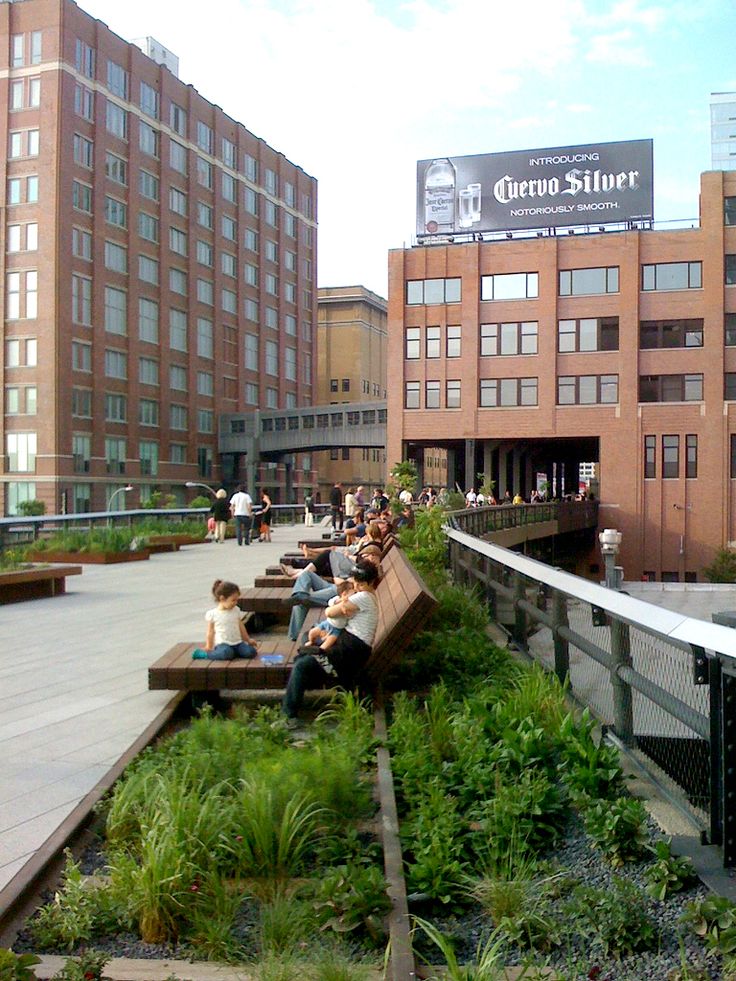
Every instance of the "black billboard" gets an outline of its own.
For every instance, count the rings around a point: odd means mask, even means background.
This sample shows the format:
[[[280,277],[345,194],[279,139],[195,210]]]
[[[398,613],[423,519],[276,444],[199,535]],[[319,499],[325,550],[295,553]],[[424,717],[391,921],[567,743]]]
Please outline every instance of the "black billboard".
[[[417,165],[417,236],[497,231],[622,222],[635,218],[653,218],[653,140],[640,140],[422,160]]]

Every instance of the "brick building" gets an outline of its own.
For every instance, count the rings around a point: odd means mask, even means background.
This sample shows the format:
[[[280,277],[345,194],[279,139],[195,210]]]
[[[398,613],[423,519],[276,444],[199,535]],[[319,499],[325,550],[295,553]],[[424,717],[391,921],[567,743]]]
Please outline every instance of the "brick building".
[[[421,458],[427,445],[447,447],[451,480],[466,489],[481,471],[496,481],[497,490],[528,493],[543,478],[557,495],[577,490],[580,463],[598,463],[601,524],[623,531],[621,559],[627,577],[685,581],[702,579],[702,569],[723,544],[736,540],[736,173],[710,172],[701,176],[700,225],[678,230],[631,229],[626,231],[507,237],[499,241],[435,244],[392,251],[389,258],[388,459]]]
[[[297,407],[312,402],[315,366],[312,355],[317,316],[317,181],[135,46],[124,41],[69,0],[26,0],[0,4],[2,122],[5,250],[2,370],[4,383],[2,513],[15,513],[20,501],[40,497],[49,511],[103,509],[115,491],[131,482],[130,504],[147,498],[155,487],[184,500],[186,480],[234,483],[242,474],[221,472],[217,454],[217,414],[253,408]],[[159,61],[168,53],[151,46]],[[270,469],[269,487],[280,478]]]

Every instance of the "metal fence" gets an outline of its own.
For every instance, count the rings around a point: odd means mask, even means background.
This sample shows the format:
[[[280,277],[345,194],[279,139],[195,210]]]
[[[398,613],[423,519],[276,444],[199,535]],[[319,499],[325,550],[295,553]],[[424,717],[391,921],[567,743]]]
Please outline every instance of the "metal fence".
[[[486,598],[493,618],[508,627],[515,642],[570,686],[572,694],[592,712],[623,747],[647,771],[668,798],[698,824],[711,844],[722,845],[724,866],[736,865],[736,683],[736,632],[729,627],[685,617],[561,571],[463,532],[456,526],[465,522],[464,513],[450,516],[448,531],[450,565],[456,580],[476,586]]]

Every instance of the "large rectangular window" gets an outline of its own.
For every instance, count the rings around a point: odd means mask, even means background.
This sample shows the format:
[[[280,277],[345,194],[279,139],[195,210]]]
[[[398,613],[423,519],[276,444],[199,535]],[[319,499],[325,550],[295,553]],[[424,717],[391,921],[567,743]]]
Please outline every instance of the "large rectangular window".
[[[641,376],[639,380],[639,401],[652,403],[693,401],[701,401],[703,397],[703,374],[688,374],[686,375],[665,375]]]
[[[406,305],[434,305],[448,303],[457,303],[461,301],[461,278],[450,278],[448,279],[435,279],[407,281],[406,286]]]
[[[736,225],[736,197],[724,197],[724,221],[725,225],[730,226]]]
[[[511,322],[480,325],[480,353],[482,357],[515,355],[524,354],[537,354],[538,330],[538,322],[533,322]]]
[[[503,407],[534,406],[538,404],[538,380],[535,376],[531,378],[489,379],[480,379],[479,407]]]
[[[575,352],[615,351],[619,349],[619,317],[605,317],[603,318],[582,318],[578,320],[559,320],[558,325],[558,349],[559,353]]]
[[[127,333],[127,292],[105,285],[105,305],[104,309],[105,321],[105,330],[109,332],[123,335]]]
[[[669,291],[689,289],[698,289],[702,287],[702,261],[680,262],[642,265],[642,291]]]
[[[405,383],[405,394],[404,405],[405,409],[420,409],[420,383],[417,381],[409,381]]]
[[[557,405],[579,405],[610,404],[618,402],[618,375],[585,375],[581,376],[559,376]]]
[[[440,358],[441,352],[440,326],[429,326],[426,328],[425,357],[428,359],[436,359]]]
[[[736,346],[736,313],[725,313],[724,334],[724,340],[725,346]]]
[[[678,435],[662,435],[662,475],[663,479],[675,479],[679,477],[679,467],[680,441]]]
[[[584,269],[560,270],[559,275],[559,296],[596,295],[619,292],[619,267],[597,267]]]
[[[538,272],[523,272],[522,273],[500,274],[481,276],[481,301],[491,301],[534,298],[538,297]]]
[[[732,285],[736,285],[736,255],[725,255],[725,285],[729,286]]]
[[[676,319],[653,321],[641,321],[640,326],[640,349],[688,348],[703,347],[703,318],[694,319]]]

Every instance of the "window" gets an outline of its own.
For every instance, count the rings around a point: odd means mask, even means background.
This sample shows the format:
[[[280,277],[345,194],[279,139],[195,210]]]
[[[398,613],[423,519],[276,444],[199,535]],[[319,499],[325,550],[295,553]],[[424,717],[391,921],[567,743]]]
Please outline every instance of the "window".
[[[724,224],[728,226],[736,225],[736,197],[724,197]]]
[[[458,325],[448,325],[446,329],[446,358],[459,358],[461,355],[461,338],[462,328]]]
[[[32,319],[37,316],[38,308],[38,275],[36,271],[29,271],[25,273],[26,279],[26,319]]]
[[[237,261],[236,256],[226,252],[221,252],[221,272],[225,275],[234,278],[237,276]]]
[[[287,235],[292,238],[296,238],[297,228],[297,223],[295,217],[287,212],[284,212],[284,230]]]
[[[196,168],[197,180],[199,184],[209,190],[213,190],[213,172],[212,165],[201,157],[197,157],[196,162]]]
[[[186,391],[188,390],[187,378],[187,372],[185,368],[179,365],[171,365],[169,376],[171,390]]]
[[[38,176],[34,175],[26,177],[26,203],[38,203],[39,185],[39,181]]]
[[[534,272],[524,273],[518,273],[490,275],[481,277],[481,300],[486,301],[520,299],[534,298],[538,297],[538,273]]]
[[[30,64],[37,64],[41,62],[42,56],[42,31],[33,31],[30,35]]]
[[[656,437],[653,435],[648,435],[644,437],[644,475],[645,479],[651,479],[656,477]]]
[[[267,374],[274,376],[278,376],[278,346],[276,342],[272,341],[266,341],[265,348],[265,370]]]
[[[138,230],[140,237],[153,243],[157,243],[159,236],[159,223],[157,218],[145,212],[139,212],[138,219]]]
[[[111,241],[105,241],[104,248],[104,257],[105,267],[113,271],[125,274],[128,268],[127,249],[123,246]]]
[[[197,240],[196,249],[196,257],[198,262],[206,266],[211,267],[213,266],[213,258],[214,254],[212,245],[202,240]]]
[[[338,379],[335,378],[330,380],[330,393],[338,393]]]
[[[618,402],[618,375],[585,375],[581,376],[559,376],[557,405],[576,405],[609,404]]]
[[[31,431],[26,433],[7,433],[6,438],[7,464],[8,472],[35,472],[36,462],[36,433]]]
[[[106,377],[115,378],[123,380],[127,379],[127,354],[123,351],[115,349],[105,349],[105,373]]]
[[[170,347],[175,350],[187,352],[187,318],[185,312],[172,308],[170,311],[169,323],[170,321]]]
[[[276,228],[278,227],[278,210],[275,204],[267,198],[264,202],[264,219],[269,226]]]
[[[227,215],[223,215],[221,223],[223,237],[233,242],[237,241],[237,224],[234,219]]]
[[[21,79],[10,82],[10,89],[9,108],[12,110],[18,110],[23,108],[25,100],[24,95],[25,84],[23,80]]]
[[[274,296],[278,296],[278,277],[268,272],[265,276],[265,288],[266,292]]]
[[[73,151],[75,163],[88,169],[92,169],[94,161],[94,145],[92,141],[87,139],[79,134],[74,134],[73,139]]]
[[[169,448],[170,450],[170,462],[178,464],[187,464],[187,444],[171,443]]]
[[[8,252],[31,251],[37,250],[38,244],[38,224],[34,222],[30,222],[23,225],[7,225],[7,239],[6,248]]]
[[[236,147],[233,142],[223,137],[221,140],[221,157],[224,164],[232,169],[236,169]]]
[[[212,449],[208,447],[199,447],[197,450],[198,471],[200,476],[206,477],[210,477],[212,473]]]
[[[639,401],[643,403],[648,402],[668,402],[701,401],[703,397],[703,374],[688,374],[686,375],[665,375],[641,376],[639,380]]]
[[[76,257],[91,261],[92,257],[92,233],[84,229],[75,227],[72,231],[72,254]]]
[[[186,217],[188,211],[187,206],[187,197],[186,193],[174,187],[171,187],[169,193],[169,202],[170,210],[184,217]]]
[[[268,193],[275,195],[277,194],[277,176],[275,172],[268,168],[266,168],[265,173],[264,185]]]
[[[72,276],[72,318],[74,323],[87,326],[91,325],[91,315],[92,283],[91,279],[74,274]]]
[[[91,445],[91,438],[87,435],[74,434],[72,437],[72,447],[73,469],[75,473],[87,473],[90,469]]]
[[[247,333],[245,335],[245,368],[254,371],[258,371],[259,343],[258,335]]]
[[[8,180],[7,201],[8,205],[18,204],[21,203],[21,178],[12,178]]]
[[[244,397],[246,404],[254,405],[258,405],[259,399],[259,388],[257,384],[251,383],[245,383]]]
[[[258,302],[251,299],[246,298],[244,302],[244,313],[247,320],[258,323],[259,319],[259,306]]]
[[[108,61],[107,68],[107,86],[111,92],[121,98],[127,100],[129,93],[129,77],[128,73],[123,67],[112,61]]]
[[[159,386],[159,364],[157,360],[143,357],[139,359],[139,380],[142,385]]]
[[[291,314],[286,314],[284,321],[284,327],[286,334],[295,337],[297,336],[297,322],[296,317]]]
[[[169,276],[169,284],[171,291],[182,295],[186,296],[188,291],[188,277],[185,271],[172,267]]]
[[[76,418],[92,418],[92,393],[90,389],[74,387],[71,394],[71,400],[72,416]]]
[[[111,474],[125,474],[126,447],[126,441],[124,438],[112,437],[105,437],[105,449],[106,471]]]
[[[252,286],[257,286],[258,282],[258,269],[256,265],[246,262],[244,265],[244,280],[247,285]]]
[[[139,424],[146,426],[159,426],[159,404],[157,400],[144,399],[139,400]]]
[[[460,380],[446,380],[446,408],[461,408],[461,384]]]
[[[158,476],[159,447],[157,442],[152,441],[140,440],[139,447],[140,471],[142,475],[153,476]]]
[[[6,281],[6,317],[9,319],[19,319],[21,315],[21,288],[20,273],[14,272],[7,274]]]
[[[188,247],[187,238],[187,233],[181,229],[171,226],[169,230],[169,243],[171,251],[183,256],[187,256]]]
[[[76,83],[75,88],[75,113],[81,117],[89,121],[94,121],[94,92],[81,83]]]
[[[207,409],[197,409],[197,428],[199,433],[214,433],[214,411]]]
[[[224,312],[233,314],[237,314],[237,295],[234,291],[223,288],[221,291],[221,307]]]
[[[72,341],[72,369],[81,372],[90,373],[92,369],[92,349],[90,343],[78,341]]]
[[[265,312],[265,325],[270,328],[274,329],[278,329],[278,311],[273,307],[267,306]]]
[[[649,291],[658,290],[667,291],[690,289],[698,289],[702,287],[702,265],[701,261],[689,262],[662,263],[642,266],[642,291]]]
[[[159,202],[159,179],[154,175],[145,170],[139,170],[139,190],[142,196],[156,202]]]
[[[270,409],[278,409],[278,390],[269,386],[266,390],[266,407]],[[276,420],[277,426],[280,420]]]
[[[703,319],[671,319],[656,321],[644,321],[640,323],[640,349],[681,348],[703,347]]]
[[[729,401],[736,400],[736,373],[732,372],[726,372],[724,378],[724,400]]]
[[[138,261],[138,276],[141,281],[154,285],[159,285],[159,261],[148,256],[141,254]]]
[[[187,152],[186,148],[174,140],[170,140],[169,153],[169,157],[171,168],[183,175],[187,175]],[[186,213],[185,211],[178,213]]]
[[[732,313],[725,313],[725,337],[724,341],[726,346],[736,346],[736,314]]]
[[[127,228],[127,205],[123,202],[109,196],[105,196],[104,207],[105,220],[109,223],[118,227]]]
[[[139,120],[139,147],[142,152],[155,158],[159,158],[159,134],[157,130],[142,120]]]
[[[679,435],[662,435],[662,475],[663,479],[671,479],[679,477]]]
[[[197,203],[197,220],[200,225],[211,230],[213,227],[213,213],[212,208],[199,200]]]
[[[686,451],[685,474],[686,478],[692,479],[697,478],[698,460],[698,437],[694,434],[690,434],[685,436],[686,444]]]
[[[127,140],[127,129],[128,115],[126,111],[116,104],[106,99],[106,129],[112,135],[122,140]]]
[[[529,406],[537,405],[538,391],[538,380],[535,376],[531,378],[493,379],[480,379],[479,407],[506,407]]]
[[[291,347],[285,347],[284,352],[285,359],[284,366],[284,372],[286,380],[296,381],[297,377],[297,368],[296,349]]]
[[[203,371],[197,371],[197,394],[210,397],[214,395],[214,377],[212,373]]]
[[[455,278],[451,279],[438,279],[407,281],[406,286],[406,305],[431,305],[461,302],[461,278]]]
[[[125,395],[110,393],[105,393],[105,420],[109,422],[119,422],[123,423],[127,421],[127,398]]]
[[[82,212],[92,214],[92,187],[75,180],[72,183],[72,204],[75,209]]]
[[[181,136],[186,136],[187,128],[187,113],[185,109],[172,101],[170,105],[169,120],[171,129]]]
[[[159,307],[158,302],[144,297],[139,297],[139,336],[140,340],[151,343],[158,344],[159,338]]]
[[[214,357],[214,334],[212,322],[200,316],[197,320],[197,354],[201,357],[211,359]]]
[[[175,404],[171,404],[170,409],[170,428],[175,430],[186,431],[188,428],[188,411],[186,405]]]
[[[431,326],[426,328],[425,357],[428,359],[435,359],[439,358],[441,353],[440,340],[440,326]]]
[[[112,153],[107,152],[105,158],[105,173],[107,178],[123,186],[127,186],[127,161]]]
[[[105,330],[112,333],[123,335],[127,333],[127,292],[109,286],[105,286],[105,304],[104,308],[105,320]]]
[[[611,351],[619,349],[619,317],[608,317],[606,318],[585,318],[577,320],[559,320],[558,325],[558,349],[559,353],[570,352]]]
[[[159,95],[155,88],[149,85],[145,82],[141,80],[140,87],[140,107],[143,112],[155,119],[158,119],[159,111]]]
[[[512,322],[497,324],[480,324],[480,356],[502,356],[522,354],[537,354],[538,322]]]
[[[596,295],[619,292],[619,267],[599,267],[595,268],[564,270],[559,271],[559,296],[588,295]]]
[[[40,78],[36,77],[28,79],[28,104],[29,108],[36,108],[40,107],[41,82]]]
[[[405,383],[405,390],[404,409],[420,409],[420,383],[417,381],[409,381]]]
[[[212,154],[213,138],[212,129],[203,122],[198,120],[196,126],[196,140],[198,147],[208,154]]]
[[[247,153],[245,153],[243,159],[244,172],[246,177],[253,182],[257,181],[258,177],[258,162],[254,157]]]
[[[250,214],[254,216],[258,214],[258,197],[256,193],[253,189],[246,187],[244,190],[244,202],[245,210]]]
[[[725,284],[729,286],[732,285],[736,285],[736,255],[725,255]]]

